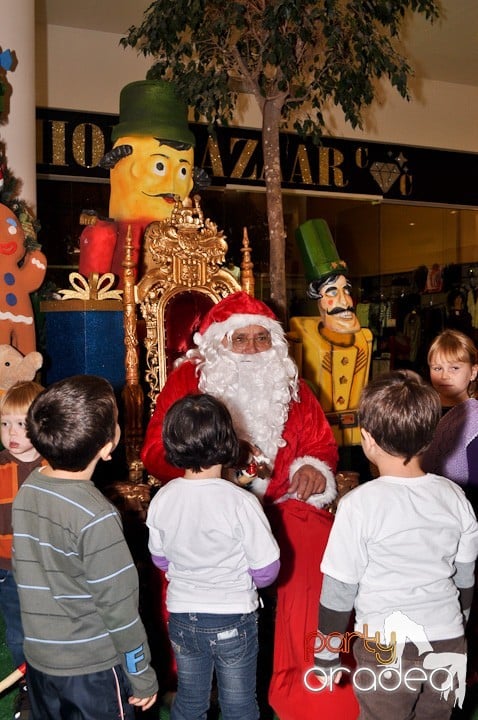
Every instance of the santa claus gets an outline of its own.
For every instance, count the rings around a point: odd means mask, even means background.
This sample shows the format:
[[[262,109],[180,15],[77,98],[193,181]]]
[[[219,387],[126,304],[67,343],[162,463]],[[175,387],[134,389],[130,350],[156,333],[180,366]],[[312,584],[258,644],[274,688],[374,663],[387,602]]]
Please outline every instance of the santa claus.
[[[192,392],[206,392],[222,400],[232,415],[238,436],[249,443],[260,464],[269,471],[264,483],[258,479],[253,483],[255,492],[265,495],[265,502],[294,496],[320,506],[331,503],[336,494],[334,475],[337,458],[337,449],[330,428],[318,403],[306,384],[298,379],[296,366],[289,357],[287,342],[282,327],[272,311],[263,303],[241,291],[226,297],[208,312],[194,338],[196,348],[188,353],[184,361],[170,375],[158,399],[155,411],[148,428],[141,458],[148,471],[163,482],[177,475],[177,470],[165,462],[161,434],[164,413],[177,398]]]
[[[333,518],[325,508],[337,497],[334,475],[338,455],[337,446],[330,427],[316,398],[305,382],[298,378],[297,368],[288,353],[288,346],[283,329],[274,314],[265,304],[241,291],[224,298],[208,312],[194,338],[195,346],[170,375],[158,398],[155,411],[148,427],[141,458],[148,471],[162,482],[178,476],[179,471],[165,461],[161,432],[164,415],[175,400],[189,393],[206,392],[222,400],[231,413],[238,436],[249,444],[252,463],[258,468],[250,488],[262,498],[281,549],[281,571],[278,582],[273,675],[268,699],[281,720],[296,719],[299,706],[301,719],[311,719],[333,707],[333,713],[327,717],[356,717],[356,705],[349,685],[334,692],[333,701],[330,693],[315,693],[308,688],[303,676],[313,663],[313,636],[317,627],[318,604],[322,580],[319,567]],[[241,467],[235,475],[242,481]],[[338,707],[343,715],[334,715]]]

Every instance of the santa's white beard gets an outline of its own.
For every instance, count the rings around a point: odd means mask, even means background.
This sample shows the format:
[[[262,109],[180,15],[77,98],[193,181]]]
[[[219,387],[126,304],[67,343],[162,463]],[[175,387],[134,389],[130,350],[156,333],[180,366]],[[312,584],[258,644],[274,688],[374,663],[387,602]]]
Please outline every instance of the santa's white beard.
[[[296,388],[296,372],[290,360],[281,357],[275,347],[263,352],[252,354],[239,354],[222,347],[217,352],[209,353],[205,363],[200,365],[200,376],[199,387],[202,392],[208,393],[223,401],[231,414],[238,437],[258,447],[269,460],[272,467],[279,448],[286,443],[281,438],[293,392]]]

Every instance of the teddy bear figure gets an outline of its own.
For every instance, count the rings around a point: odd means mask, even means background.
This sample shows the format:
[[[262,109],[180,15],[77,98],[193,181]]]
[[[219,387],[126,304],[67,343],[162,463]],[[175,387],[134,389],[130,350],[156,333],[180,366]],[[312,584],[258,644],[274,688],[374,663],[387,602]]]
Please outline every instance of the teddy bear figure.
[[[17,382],[25,382],[33,380],[38,370],[42,367],[43,361],[42,355],[34,350],[25,356],[9,344],[0,344],[0,396],[4,393]]]
[[[25,239],[25,234],[19,219],[6,205],[0,204],[0,344],[12,345],[25,356],[36,350],[35,328],[33,310],[30,297],[30,293],[39,288],[45,277],[47,262],[43,253],[38,250],[26,251],[24,243]]]

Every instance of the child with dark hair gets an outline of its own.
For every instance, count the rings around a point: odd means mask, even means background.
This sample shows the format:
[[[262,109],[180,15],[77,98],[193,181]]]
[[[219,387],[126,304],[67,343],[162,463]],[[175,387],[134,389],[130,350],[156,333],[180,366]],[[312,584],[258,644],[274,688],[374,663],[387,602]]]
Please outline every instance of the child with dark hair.
[[[45,467],[34,470],[19,490],[13,505],[14,570],[19,592],[25,638],[24,647],[31,704],[31,720],[57,720],[61,718],[116,720],[120,717],[131,720],[135,717],[134,706],[147,710],[156,700],[157,679],[149,663],[150,654],[144,629],[138,613],[138,575],[124,537],[119,514],[93,484],[91,478],[99,460],[109,460],[119,438],[116,401],[111,385],[103,378],[85,375],[71,377],[53,384],[35,399],[27,414],[27,432],[33,445],[49,464]]]
[[[186,395],[173,404],[166,415],[163,427],[163,442],[168,462],[185,471],[184,476],[169,481],[154,497],[149,508],[147,522],[150,532],[149,547],[154,564],[166,572],[168,577],[167,606],[169,613],[169,633],[178,668],[178,690],[171,711],[171,720],[190,720],[205,717],[209,706],[213,669],[216,673],[222,717],[226,720],[256,720],[259,716],[256,694],[256,672],[258,645],[256,611],[258,604],[257,588],[271,584],[279,572],[279,549],[259,501],[249,492],[222,478],[222,467],[236,466],[240,449],[229,412],[220,401],[207,394]]]
[[[5,624],[5,639],[15,667],[21,666],[25,661],[23,650],[23,633],[17,587],[12,570],[12,503],[20,487],[31,472],[42,464],[42,457],[32,444],[26,433],[26,415],[30,405],[43,388],[39,383],[32,381],[22,381],[12,385],[0,399],[0,437],[3,448],[0,452],[0,608]],[[28,717],[29,703],[26,681],[22,679],[19,684],[19,692],[14,704],[14,717],[18,720],[23,720]]]
[[[431,440],[441,414],[439,394],[414,373],[402,370],[373,379],[363,390],[359,410],[363,449],[368,459],[378,467],[379,477],[353,490],[341,499],[321,565],[324,574],[319,613],[319,639],[335,634],[332,643],[321,642],[316,651],[316,671],[324,678],[339,679],[339,647],[333,643],[346,631],[351,611],[355,607],[355,633],[360,635],[353,646],[358,669],[369,679],[364,688],[363,677],[353,684],[363,720],[381,720],[387,717],[449,719],[455,702],[463,701],[466,676],[464,625],[469,612],[473,593],[475,561],[478,553],[478,526],[472,507],[461,488],[446,478],[423,472],[420,459]],[[400,667],[401,683],[387,663]],[[406,681],[412,674],[413,682]]]

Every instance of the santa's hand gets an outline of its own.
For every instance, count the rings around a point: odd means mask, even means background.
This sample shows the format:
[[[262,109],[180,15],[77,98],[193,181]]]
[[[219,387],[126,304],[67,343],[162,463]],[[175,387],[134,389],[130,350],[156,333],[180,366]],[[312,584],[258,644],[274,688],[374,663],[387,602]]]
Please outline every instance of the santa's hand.
[[[307,501],[312,494],[323,493],[326,488],[326,478],[322,473],[310,464],[303,464],[293,475],[289,489],[291,495],[296,493],[299,500]]]

